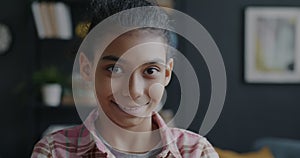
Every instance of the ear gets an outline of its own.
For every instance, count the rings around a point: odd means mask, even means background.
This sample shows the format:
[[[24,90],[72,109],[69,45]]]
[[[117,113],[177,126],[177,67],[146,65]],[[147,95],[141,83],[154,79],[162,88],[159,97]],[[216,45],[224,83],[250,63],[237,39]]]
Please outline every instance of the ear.
[[[167,86],[169,83],[171,79],[173,69],[173,65],[174,63],[173,58],[170,58],[167,62],[167,67],[165,71],[165,85],[163,86]]]
[[[80,52],[79,60],[80,68],[80,73],[82,78],[86,81],[92,81],[92,68],[91,64],[89,60],[83,52]]]

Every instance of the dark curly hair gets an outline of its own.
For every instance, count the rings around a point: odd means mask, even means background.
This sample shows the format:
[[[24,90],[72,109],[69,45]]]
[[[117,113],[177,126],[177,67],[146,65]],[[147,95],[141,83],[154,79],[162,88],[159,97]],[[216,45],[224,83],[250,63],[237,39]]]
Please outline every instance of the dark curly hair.
[[[168,30],[171,28],[168,14],[162,9],[154,6],[158,6],[157,2],[153,0],[95,0],[91,0],[90,5],[88,11],[88,16],[90,19],[90,25],[87,32],[89,32],[98,24],[107,18],[113,15],[121,12],[126,10],[136,8],[137,12],[134,16],[131,14],[118,14],[118,19],[116,19],[116,23],[118,23],[124,26],[146,26],[137,30],[147,31],[152,34],[156,34],[160,36],[165,40],[167,44],[171,46],[176,47],[176,39],[175,34]],[[168,52],[167,56],[168,58],[172,55]],[[149,10],[142,7],[151,7]],[[156,27],[146,27],[150,25]]]
[[[91,0],[89,11],[91,19],[91,24],[89,29],[91,30],[93,28],[99,23],[105,19],[119,12],[134,8],[150,6],[157,6],[159,5],[155,2],[157,1],[139,0]],[[165,18],[164,16],[164,20],[167,20],[166,16]],[[163,12],[159,13],[162,14],[162,13]],[[158,19],[159,21],[159,16]]]

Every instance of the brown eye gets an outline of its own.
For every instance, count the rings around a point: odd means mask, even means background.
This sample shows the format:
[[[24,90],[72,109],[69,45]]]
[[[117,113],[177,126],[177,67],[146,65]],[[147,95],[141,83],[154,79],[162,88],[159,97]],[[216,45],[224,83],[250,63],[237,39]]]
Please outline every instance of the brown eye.
[[[154,67],[149,67],[151,68],[148,68],[143,72],[147,75],[154,75],[159,72],[159,69]]]
[[[118,66],[114,65],[110,66],[106,69],[112,73],[119,74],[124,72],[122,68]]]

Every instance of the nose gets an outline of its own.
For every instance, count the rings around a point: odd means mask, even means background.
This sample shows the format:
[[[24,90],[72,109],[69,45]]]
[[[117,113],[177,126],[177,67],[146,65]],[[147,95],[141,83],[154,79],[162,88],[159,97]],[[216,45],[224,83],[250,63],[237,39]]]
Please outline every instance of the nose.
[[[142,95],[143,97],[144,91],[144,89],[145,85],[143,79],[143,78],[140,74],[136,73],[134,73],[130,76],[129,81],[129,91],[130,97],[134,100],[138,100]]]

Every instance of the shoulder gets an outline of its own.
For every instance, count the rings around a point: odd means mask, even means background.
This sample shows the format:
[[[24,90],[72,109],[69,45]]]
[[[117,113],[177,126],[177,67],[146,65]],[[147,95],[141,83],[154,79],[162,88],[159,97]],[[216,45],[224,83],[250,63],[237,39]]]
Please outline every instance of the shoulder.
[[[173,135],[175,137],[177,146],[181,155],[196,156],[197,154],[197,156],[201,155],[201,158],[218,158],[218,155],[209,141],[204,137],[198,134],[187,130],[176,128],[170,128],[171,132]]]
[[[66,138],[70,141],[73,141],[78,139],[79,138],[84,137],[90,134],[86,127],[82,124],[80,125],[79,125],[67,128],[60,130],[59,130],[48,135],[45,137],[49,137],[55,140],[59,140],[63,138]],[[62,139],[64,140],[66,139]]]
[[[81,146],[82,144],[89,143],[90,141],[90,136],[89,132],[85,127],[84,125],[79,125],[77,126],[76,126],[57,131],[53,133],[49,134],[45,136],[39,141],[35,144],[32,155],[32,157],[50,157],[53,155],[61,154],[58,152],[63,152],[67,150],[71,147],[73,148],[77,148]]]
[[[206,138],[198,134],[191,131],[189,131],[184,129],[174,128],[170,128],[170,130],[174,137],[177,138],[177,144],[182,145],[191,145],[201,143],[203,145],[210,145]]]
[[[75,145],[79,145],[78,142],[78,140],[86,137],[89,137],[90,133],[89,132],[84,125],[78,125],[68,128],[62,129],[47,135],[43,138],[42,137],[42,141],[43,139],[49,143],[54,143],[52,144],[58,143],[63,144],[61,143],[66,143]]]

